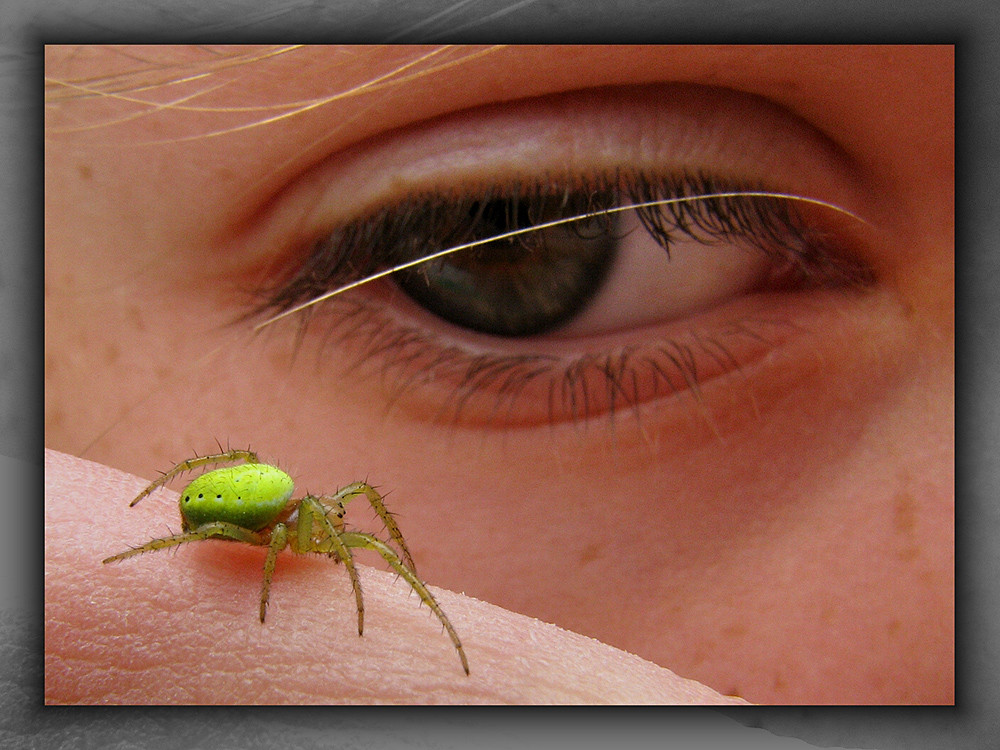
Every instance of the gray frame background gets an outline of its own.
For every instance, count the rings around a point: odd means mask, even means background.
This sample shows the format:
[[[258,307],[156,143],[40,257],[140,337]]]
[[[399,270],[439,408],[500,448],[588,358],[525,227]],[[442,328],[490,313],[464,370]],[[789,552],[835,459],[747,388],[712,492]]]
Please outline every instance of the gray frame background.
[[[202,748],[317,747],[459,748],[589,747],[946,748],[992,748],[1000,734],[1000,559],[1000,505],[995,501],[1000,477],[995,455],[1000,429],[997,374],[1000,370],[1000,248],[996,139],[1000,131],[1000,13],[988,3],[923,1],[901,4],[859,0],[826,4],[779,0],[590,0],[328,0],[324,2],[222,1],[211,6],[185,1],[5,0],[0,16],[0,450],[0,747]],[[41,158],[42,44],[80,42],[223,42],[250,41],[381,42],[932,42],[958,45],[958,408],[958,603],[959,687],[956,708],[641,710],[406,710],[378,711],[350,709],[242,710],[200,709],[155,710],[43,708],[42,629],[42,298],[43,264]]]

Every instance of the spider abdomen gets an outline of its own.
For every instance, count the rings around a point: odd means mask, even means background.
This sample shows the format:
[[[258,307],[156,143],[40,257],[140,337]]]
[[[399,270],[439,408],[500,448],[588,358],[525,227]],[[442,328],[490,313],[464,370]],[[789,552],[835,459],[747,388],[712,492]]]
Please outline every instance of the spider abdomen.
[[[271,524],[285,507],[294,489],[293,481],[287,473],[273,466],[259,463],[249,463],[236,466],[216,469],[205,473],[190,482],[180,495],[180,508],[185,530],[196,528],[206,523],[220,521],[227,522],[248,530],[257,531]]]

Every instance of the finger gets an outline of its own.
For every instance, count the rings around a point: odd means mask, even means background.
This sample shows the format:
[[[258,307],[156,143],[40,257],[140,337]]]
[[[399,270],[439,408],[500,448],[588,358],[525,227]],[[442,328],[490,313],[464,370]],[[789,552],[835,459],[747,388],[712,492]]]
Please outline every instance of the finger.
[[[704,686],[594,640],[461,595],[430,587],[462,639],[472,673],[467,677],[441,624],[405,583],[392,573],[359,564],[368,617],[363,638],[357,635],[351,584],[343,568],[324,556],[278,555],[266,624],[258,621],[257,606],[266,549],[216,539],[193,543],[173,553],[158,550],[105,566],[101,559],[179,526],[175,493],[164,489],[140,506],[128,509],[128,502],[147,481],[70,455],[46,452],[45,573],[45,686],[47,703],[325,704],[334,703],[737,703]]]

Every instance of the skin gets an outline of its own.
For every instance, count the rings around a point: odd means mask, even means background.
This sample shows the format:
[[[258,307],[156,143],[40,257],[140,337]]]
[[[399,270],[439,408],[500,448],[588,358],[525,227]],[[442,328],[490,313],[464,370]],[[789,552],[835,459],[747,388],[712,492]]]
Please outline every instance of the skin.
[[[538,48],[495,50],[431,74],[254,127],[203,137],[274,113],[161,112],[108,125],[137,108],[93,96],[53,106],[46,121],[46,444],[54,453],[46,470],[46,689],[49,702],[224,702],[358,700],[536,702],[637,701],[638,673],[659,675],[654,700],[671,701],[666,669],[751,702],[857,703],[951,703],[954,699],[954,153],[953,49],[934,47]],[[764,314],[793,323],[736,376],[701,384],[699,401],[684,393],[650,400],[638,416],[551,424],[530,410],[489,420],[488,400],[475,401],[456,424],[435,419],[449,384],[436,381],[397,395],[375,361],[352,367],[357,351],[313,324],[298,341],[293,320],[252,338],[247,324],[228,325],[247,310],[245,291],[293,261],[297,244],[410,184],[455,186],[539,167],[630,158],[642,163],[670,163],[662,145],[698,165],[778,179],[783,186],[863,215],[868,226],[835,224],[848,254],[872,268],[876,282],[862,293],[739,294],[683,319],[505,346],[510,351],[591,351]],[[211,451],[215,440],[251,447],[292,474],[301,489],[322,493],[363,477],[386,489],[424,580],[476,599],[434,591],[466,644],[474,676],[463,678],[447,640],[390,576],[363,569],[366,600],[387,630],[354,641],[345,572],[323,560],[280,560],[268,630],[262,638],[253,608],[261,551],[214,541],[101,569],[100,559],[178,522],[162,499],[127,510],[128,495],[193,450]],[[252,62],[267,74],[240,77],[236,66],[208,81],[235,80],[193,104],[229,106],[310,99],[343,90],[414,58],[415,49],[322,48]],[[607,88],[544,105],[563,92],[657,82],[699,83],[725,92],[680,149],[668,127],[654,139],[628,129],[669,120],[674,99],[658,89]],[[116,50],[47,49],[48,78],[83,80],[144,66]],[[456,346],[488,346],[395,299],[374,296],[392,322],[407,321]],[[295,687],[295,664],[317,668],[316,638],[338,643],[337,659],[322,661],[331,692]],[[541,649],[530,634],[552,632],[513,611],[598,639],[571,650],[560,632]],[[146,49],[176,78],[182,62],[206,63],[200,49]],[[595,673],[619,686],[604,693],[575,692],[584,651]],[[259,681],[234,674],[232,656],[282,664]],[[623,680],[606,643],[638,655],[636,681]],[[142,94],[174,101],[208,85],[196,81]],[[153,663],[170,677],[168,688],[138,677]],[[134,648],[111,648],[106,633],[133,633]],[[80,456],[148,479],[127,478],[62,454]],[[724,143],[702,139],[723,118]],[[407,681],[380,679],[398,668]]]

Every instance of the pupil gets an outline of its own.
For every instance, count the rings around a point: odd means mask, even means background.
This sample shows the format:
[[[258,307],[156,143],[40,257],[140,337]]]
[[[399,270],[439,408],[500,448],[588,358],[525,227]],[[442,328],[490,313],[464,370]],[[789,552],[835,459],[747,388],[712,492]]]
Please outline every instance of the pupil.
[[[523,337],[547,332],[567,322],[583,310],[603,284],[615,257],[617,244],[614,216],[605,216],[548,228],[464,250],[399,272],[393,276],[399,286],[419,304],[446,321],[481,333],[509,337]],[[564,207],[549,211],[537,206],[538,196],[529,201],[516,198],[475,203],[470,210],[470,229],[462,233],[452,231],[433,241],[435,249],[477,240],[570,215]],[[581,203],[579,198],[567,202],[575,206]]]

